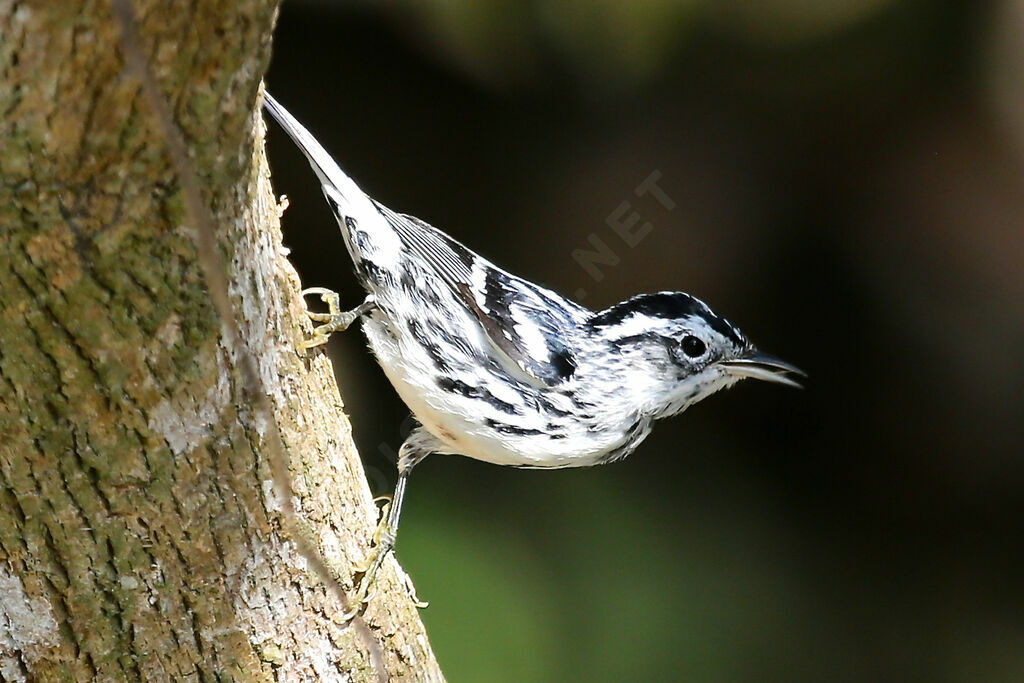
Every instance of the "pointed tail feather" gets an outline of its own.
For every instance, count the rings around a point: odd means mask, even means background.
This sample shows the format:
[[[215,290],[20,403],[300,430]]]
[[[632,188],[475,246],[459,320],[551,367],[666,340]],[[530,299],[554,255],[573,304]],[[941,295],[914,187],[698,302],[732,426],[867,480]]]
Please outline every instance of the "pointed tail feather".
[[[344,194],[353,196],[363,194],[355,183],[349,178],[308,130],[300,123],[274,98],[270,94],[264,92],[264,107],[292,139],[304,154],[323,184],[331,185]]]
[[[379,267],[393,267],[400,248],[398,237],[393,228],[385,219],[374,203],[338,165],[311,133],[288,112],[270,93],[264,92],[264,107],[292,139],[306,157],[321,183],[323,192],[339,222],[346,244],[358,267],[360,261],[369,260]],[[363,239],[357,239],[356,230],[363,234]]]

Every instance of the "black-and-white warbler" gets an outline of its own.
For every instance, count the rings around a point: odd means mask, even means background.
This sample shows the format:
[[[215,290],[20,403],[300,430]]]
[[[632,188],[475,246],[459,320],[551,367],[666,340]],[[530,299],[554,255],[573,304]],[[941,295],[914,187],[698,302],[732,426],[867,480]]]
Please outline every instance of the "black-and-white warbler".
[[[307,157],[337,220],[360,281],[369,293],[364,302],[351,311],[341,312],[336,294],[320,287],[303,292],[320,294],[331,310],[328,314],[309,313],[320,324],[306,346],[321,344],[360,317],[370,346],[391,383],[420,423],[400,448],[397,485],[359,583],[358,603],[366,601],[375,574],[394,543],[409,472],[430,453],[457,454],[500,465],[534,468],[582,467],[616,461],[629,455],[650,432],[653,421],[676,414],[713,393],[747,377],[796,386],[797,367],[759,352],[737,328],[694,297],[677,291],[643,294],[595,313],[546,289],[504,271],[437,229],[412,216],[396,213],[364,194],[298,121],[267,93],[264,105]]]

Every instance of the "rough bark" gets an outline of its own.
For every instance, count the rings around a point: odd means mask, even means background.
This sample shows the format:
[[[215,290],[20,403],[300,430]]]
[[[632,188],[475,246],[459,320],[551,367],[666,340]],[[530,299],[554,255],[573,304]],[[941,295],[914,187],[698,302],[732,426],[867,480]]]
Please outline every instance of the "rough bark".
[[[378,594],[363,616],[347,622],[337,588],[313,569],[326,568],[346,590],[366,552],[377,518],[327,358],[296,346],[307,329],[296,275],[285,258],[255,107],[259,83],[268,59],[277,0],[162,2],[135,0],[140,47],[185,139],[226,268],[233,316],[246,348],[232,345],[210,298],[196,248],[196,216],[190,215],[163,131],[135,76],[124,69],[121,37],[109,1],[0,2],[0,680],[234,679],[243,680],[375,680],[384,676],[441,679],[420,620],[389,561]],[[245,353],[256,359],[259,382],[273,409],[264,415],[252,404],[238,362]],[[277,477],[266,446],[279,435],[288,458],[288,482]],[[279,498],[286,489],[292,492],[292,506]]]

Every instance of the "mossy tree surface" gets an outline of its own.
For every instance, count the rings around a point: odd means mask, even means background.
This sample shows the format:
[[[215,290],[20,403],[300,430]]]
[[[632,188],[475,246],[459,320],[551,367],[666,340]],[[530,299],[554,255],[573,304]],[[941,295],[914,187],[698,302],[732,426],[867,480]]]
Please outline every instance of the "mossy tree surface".
[[[0,680],[234,679],[243,680],[374,680],[385,675],[429,680],[441,678],[420,621],[389,563],[376,598],[361,619],[346,622],[338,594],[312,571],[293,530],[300,527],[344,587],[351,588],[353,569],[366,555],[376,516],[326,357],[298,350],[306,323],[295,275],[284,257],[255,104],[268,57],[277,0],[162,2],[135,0],[140,44],[185,140],[216,229],[236,323],[273,409],[272,421],[255,409],[238,368],[239,349],[227,342],[197,261],[195,216],[189,215],[162,130],[134,75],[125,70],[117,21],[109,1],[0,2]],[[289,459],[290,485],[298,521],[288,519],[266,451],[271,429],[279,433]]]

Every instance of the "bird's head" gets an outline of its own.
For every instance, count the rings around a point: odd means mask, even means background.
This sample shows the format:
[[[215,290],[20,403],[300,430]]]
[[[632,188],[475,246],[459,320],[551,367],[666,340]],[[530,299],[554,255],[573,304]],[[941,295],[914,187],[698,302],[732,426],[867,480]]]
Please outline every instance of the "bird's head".
[[[804,374],[794,366],[758,351],[738,329],[699,300],[679,291],[639,295],[596,314],[588,322],[595,338],[617,359],[619,380],[627,384],[620,389],[627,394],[640,413],[656,418],[667,417],[744,378],[752,378],[798,387],[802,386],[793,378]]]

